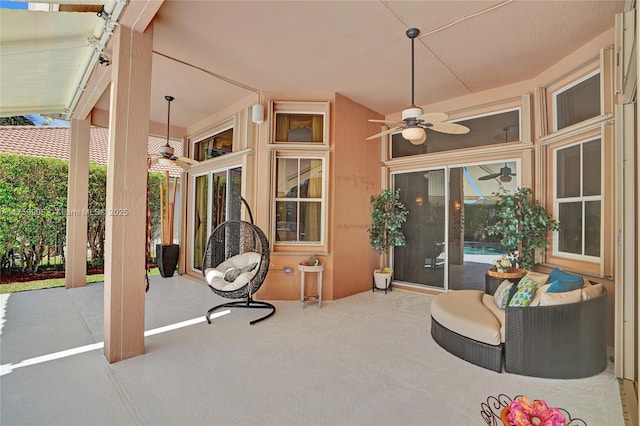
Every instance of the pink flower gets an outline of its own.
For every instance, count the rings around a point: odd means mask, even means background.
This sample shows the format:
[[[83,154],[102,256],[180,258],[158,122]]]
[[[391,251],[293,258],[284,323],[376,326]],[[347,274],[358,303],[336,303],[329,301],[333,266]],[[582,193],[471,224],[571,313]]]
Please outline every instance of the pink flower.
[[[526,397],[522,396],[517,398],[511,402],[507,419],[511,425],[520,426],[565,426],[567,421],[565,416],[559,409],[550,407],[547,404],[545,400],[535,400],[531,403]]]

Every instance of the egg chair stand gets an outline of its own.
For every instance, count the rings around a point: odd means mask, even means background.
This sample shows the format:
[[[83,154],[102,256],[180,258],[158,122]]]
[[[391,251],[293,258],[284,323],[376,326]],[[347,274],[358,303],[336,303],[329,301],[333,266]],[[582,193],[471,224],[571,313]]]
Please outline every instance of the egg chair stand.
[[[230,299],[242,299],[221,304],[213,307],[206,312],[206,321],[211,325],[211,316],[214,311],[225,308],[251,308],[269,310],[267,314],[249,322],[251,326],[272,316],[276,309],[274,305],[268,302],[253,300],[253,294],[260,288],[266,277],[270,262],[270,250],[269,243],[263,231],[253,223],[251,211],[246,201],[241,196],[241,200],[249,212],[250,222],[239,220],[229,220],[222,223],[214,229],[208,240],[203,260],[202,269],[205,280],[212,291],[219,296]],[[228,276],[231,269],[241,273],[232,281]]]

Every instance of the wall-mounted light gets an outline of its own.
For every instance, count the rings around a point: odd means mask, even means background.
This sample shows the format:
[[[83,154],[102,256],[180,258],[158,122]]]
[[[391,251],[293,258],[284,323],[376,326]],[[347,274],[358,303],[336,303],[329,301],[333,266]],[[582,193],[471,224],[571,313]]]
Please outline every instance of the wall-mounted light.
[[[252,122],[256,124],[262,124],[264,121],[264,107],[260,104],[254,104],[252,107]]]
[[[454,210],[456,211],[460,211],[461,209],[461,203],[459,201],[455,201],[453,204]]]
[[[418,206],[422,206],[423,202],[423,197],[420,195],[418,195],[415,200],[415,202]]]

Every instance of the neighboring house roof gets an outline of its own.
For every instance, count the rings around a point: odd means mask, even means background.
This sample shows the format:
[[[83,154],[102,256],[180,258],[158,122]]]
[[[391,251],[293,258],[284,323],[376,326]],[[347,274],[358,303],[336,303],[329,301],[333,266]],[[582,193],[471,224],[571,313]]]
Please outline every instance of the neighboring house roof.
[[[70,127],[46,126],[0,126],[0,153],[12,153],[30,156],[54,158],[69,161],[70,137]],[[101,165],[106,165],[108,161],[108,128],[91,127],[91,133],[89,155],[89,159]],[[156,163],[150,170],[160,172],[169,171],[170,176],[179,178],[182,172],[181,168],[175,165],[167,166]],[[149,136],[149,154],[158,154],[160,147],[166,144],[166,139]],[[183,148],[181,141],[170,140],[170,143],[178,156],[182,155]]]

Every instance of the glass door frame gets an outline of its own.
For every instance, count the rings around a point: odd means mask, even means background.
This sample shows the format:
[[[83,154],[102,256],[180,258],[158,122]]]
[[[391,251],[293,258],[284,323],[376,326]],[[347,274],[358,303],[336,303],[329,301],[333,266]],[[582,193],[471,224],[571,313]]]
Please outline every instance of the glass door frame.
[[[227,175],[227,197],[231,196],[233,193],[230,188],[233,180],[229,178],[230,171],[234,169],[239,169],[242,173],[244,169],[242,162],[239,163],[232,163],[218,166],[218,167],[192,173],[189,174],[190,191],[189,214],[189,229],[187,234],[187,238],[189,250],[189,271],[198,274],[202,273],[201,269],[194,267],[195,253],[195,221],[193,216],[196,210],[196,199],[195,195],[196,187],[196,178],[204,176],[208,176],[207,187],[207,212],[211,213],[213,208],[213,201],[212,197],[213,187],[213,176],[224,171]],[[210,214],[207,215],[206,233],[207,239],[213,231],[212,221],[214,217]],[[231,215],[230,209],[233,203],[229,203],[227,198],[225,208],[225,218],[229,218]],[[244,181],[243,176],[240,181]],[[245,187],[241,183],[241,188]]]

